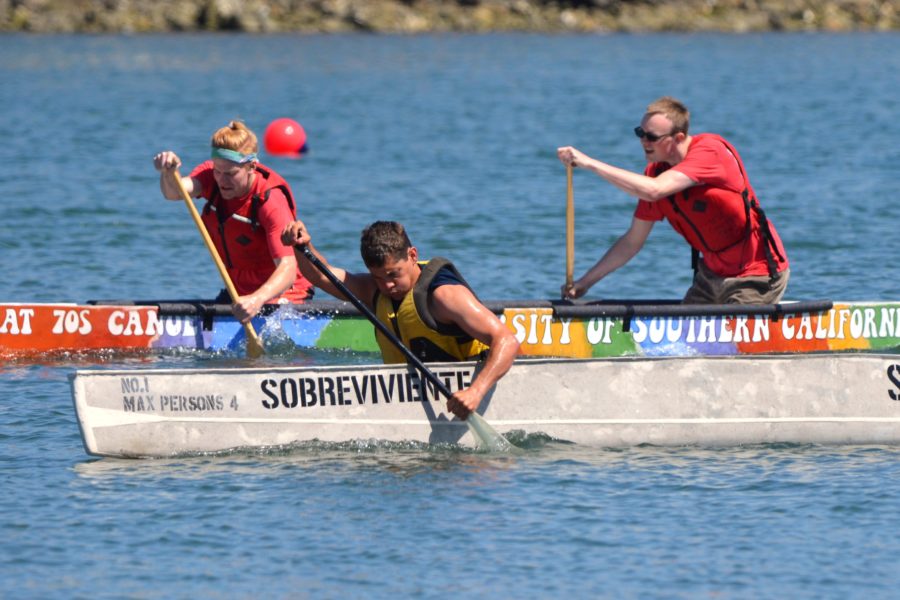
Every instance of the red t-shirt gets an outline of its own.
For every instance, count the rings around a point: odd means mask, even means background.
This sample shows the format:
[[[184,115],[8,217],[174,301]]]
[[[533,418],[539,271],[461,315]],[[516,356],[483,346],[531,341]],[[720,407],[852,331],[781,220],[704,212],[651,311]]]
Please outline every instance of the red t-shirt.
[[[293,249],[282,244],[281,234],[287,224],[291,223],[295,217],[285,196],[281,189],[274,188],[269,193],[268,200],[260,204],[257,217],[261,229],[264,234],[268,253],[268,257],[260,257],[256,268],[229,267],[228,271],[239,294],[244,295],[252,293],[267,281],[275,269],[274,259],[293,256]],[[228,218],[252,198],[253,194],[262,193],[265,188],[265,180],[257,173],[251,190],[243,198],[225,199],[220,196],[217,201],[217,211],[222,218]],[[201,183],[200,196],[207,199],[211,197],[215,183],[213,172],[213,162],[209,160],[197,166],[189,175]],[[312,286],[298,270],[293,288],[284,293],[283,297],[293,302],[300,301],[308,296],[308,291]],[[277,297],[269,301],[277,301]]]
[[[699,185],[705,185],[740,193],[744,188],[744,179],[737,159],[717,136],[709,134],[698,134],[692,138],[690,147],[683,161],[672,167],[665,163],[650,163],[645,170],[645,175],[652,176],[669,168],[686,175]],[[765,276],[769,274],[763,241],[758,232],[754,232],[748,243],[738,244],[721,252],[713,253],[703,253],[703,261],[713,272],[723,277]],[[666,199],[653,202],[640,199],[634,214],[636,218],[647,221],[659,221],[672,215],[671,203]],[[772,237],[784,260],[778,264],[778,272],[788,268],[788,263],[782,243],[770,219],[769,226]]]

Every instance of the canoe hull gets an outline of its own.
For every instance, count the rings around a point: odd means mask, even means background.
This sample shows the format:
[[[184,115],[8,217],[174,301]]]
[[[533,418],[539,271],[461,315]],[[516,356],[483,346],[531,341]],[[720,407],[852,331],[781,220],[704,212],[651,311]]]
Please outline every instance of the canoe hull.
[[[622,358],[583,360],[520,360],[482,403],[483,416],[501,433],[520,430],[582,444],[606,447],[638,445],[728,445],[761,443],[900,444],[900,355],[832,354],[800,356],[657,358]],[[474,444],[465,424],[452,417],[430,387],[403,365],[305,368],[104,371],[79,371],[72,376],[73,398],[87,453],[101,456],[152,457],[286,445],[313,440],[341,442],[358,439]],[[434,371],[454,390],[468,385],[475,373],[476,364],[435,364]]]

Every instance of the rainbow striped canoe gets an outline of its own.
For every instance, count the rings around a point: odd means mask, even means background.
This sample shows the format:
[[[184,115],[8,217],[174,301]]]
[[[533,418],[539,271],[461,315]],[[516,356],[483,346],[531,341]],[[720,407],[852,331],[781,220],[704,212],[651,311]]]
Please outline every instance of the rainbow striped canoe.
[[[900,352],[900,302],[858,302],[814,301],[752,306],[718,305],[683,305],[675,301],[620,300],[594,301],[509,300],[485,302],[519,338],[522,356],[540,357],[585,358],[644,356],[706,356],[840,352]],[[139,353],[183,349],[203,351],[240,351],[245,341],[243,327],[232,317],[229,306],[201,300],[179,301],[92,301],[82,304],[0,304],[0,358],[8,360],[50,359],[85,353]],[[253,322],[265,343],[290,344],[302,348],[378,353],[372,326],[349,303],[334,301],[314,301],[301,305],[272,306]]]

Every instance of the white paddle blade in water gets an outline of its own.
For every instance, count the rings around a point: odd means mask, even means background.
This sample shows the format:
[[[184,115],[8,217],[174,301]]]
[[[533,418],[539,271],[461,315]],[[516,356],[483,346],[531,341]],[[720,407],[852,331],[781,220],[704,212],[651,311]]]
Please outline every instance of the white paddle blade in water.
[[[485,421],[479,414],[473,412],[469,414],[466,420],[470,430],[482,449],[492,452],[496,452],[513,453],[518,451],[518,448],[512,444]]]

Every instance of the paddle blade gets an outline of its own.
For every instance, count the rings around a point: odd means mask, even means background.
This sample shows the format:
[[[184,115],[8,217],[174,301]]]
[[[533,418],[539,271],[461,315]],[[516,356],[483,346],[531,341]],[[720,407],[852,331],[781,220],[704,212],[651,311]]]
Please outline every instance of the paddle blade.
[[[253,324],[248,323],[244,325],[247,341],[247,353],[250,358],[258,358],[265,355],[265,350],[260,339],[252,325]]]
[[[477,441],[480,448],[492,452],[515,453],[519,452],[519,449],[507,440],[482,418],[479,414],[473,412],[467,417],[466,422],[472,434]]]

